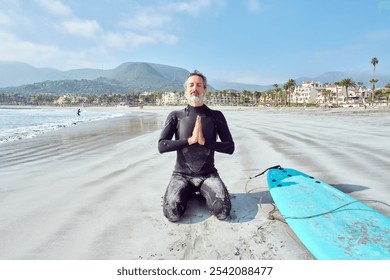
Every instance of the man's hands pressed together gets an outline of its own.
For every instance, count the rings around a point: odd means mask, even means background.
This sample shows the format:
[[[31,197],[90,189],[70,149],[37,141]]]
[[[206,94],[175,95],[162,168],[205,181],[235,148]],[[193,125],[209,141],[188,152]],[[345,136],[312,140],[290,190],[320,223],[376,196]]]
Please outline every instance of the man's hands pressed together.
[[[202,127],[201,118],[200,116],[197,116],[194,129],[192,133],[192,135],[188,140],[189,145],[192,145],[198,143],[201,145],[204,145],[205,143],[205,139],[203,133]]]

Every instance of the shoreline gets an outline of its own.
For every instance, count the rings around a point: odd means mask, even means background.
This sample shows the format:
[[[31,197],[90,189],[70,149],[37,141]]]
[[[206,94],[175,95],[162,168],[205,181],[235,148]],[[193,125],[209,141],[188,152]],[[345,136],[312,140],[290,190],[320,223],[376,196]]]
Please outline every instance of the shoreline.
[[[382,113],[385,114],[390,112],[390,107],[377,106],[375,107],[367,107],[367,110],[362,107],[344,107],[336,108],[314,107],[278,107],[256,106],[234,106],[216,105],[218,106],[210,105],[211,109],[230,112],[230,111],[245,112],[277,113],[284,114],[284,113],[299,114],[331,115],[335,114],[340,115],[366,115]],[[169,106],[144,106],[143,108],[135,107],[118,106],[96,107],[83,107],[82,111],[101,112],[111,112],[127,114],[135,113],[139,114],[148,113],[153,113],[159,118],[161,122],[164,122],[167,115],[174,110],[179,110],[185,107],[187,105],[177,105],[173,106],[167,105]],[[27,106],[27,109],[61,109],[65,110],[76,109],[79,107],[38,106]],[[16,106],[15,109],[21,109],[26,108],[23,106]],[[100,120],[94,120],[91,122],[102,121]],[[82,124],[83,122],[74,124]],[[92,121],[85,121],[88,123]]]
[[[90,110],[83,110],[80,115],[75,108],[37,107],[16,107],[12,108],[0,108],[0,117],[3,123],[2,131],[0,131],[0,144],[33,138],[39,135],[54,132],[62,129],[84,124],[85,123],[91,123],[102,121],[113,118],[120,118],[124,117],[129,118],[139,118],[148,114],[147,112],[130,110],[97,110],[95,107]],[[21,112],[14,112],[13,110],[17,111]]]
[[[352,111],[356,110],[367,111],[390,111],[390,106],[386,106],[382,105],[378,106],[367,106],[366,110],[363,106],[355,106],[341,107],[335,108],[322,106],[318,107],[314,106],[267,106],[261,105],[255,106],[233,105],[205,104],[211,108],[216,108],[231,110],[255,110],[259,109],[270,110],[276,109],[277,110],[320,110],[341,110]],[[142,108],[138,106],[124,106],[120,105],[112,106],[65,106],[43,105],[0,105],[0,109],[16,109],[20,108],[33,109],[44,109],[48,108],[65,109],[81,109],[108,110],[147,110],[145,109],[154,110],[159,110],[172,109],[179,108],[187,106],[186,104],[180,104],[178,105],[144,105]]]

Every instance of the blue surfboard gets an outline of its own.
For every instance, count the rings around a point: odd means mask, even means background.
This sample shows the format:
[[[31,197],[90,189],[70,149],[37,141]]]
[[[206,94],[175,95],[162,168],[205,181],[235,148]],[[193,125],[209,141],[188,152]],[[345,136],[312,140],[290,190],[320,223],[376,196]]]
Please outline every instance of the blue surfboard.
[[[390,218],[324,182],[294,169],[280,167],[268,169],[267,181],[272,198],[285,220],[297,236],[315,258],[325,260],[347,260],[352,259],[373,260],[390,259]]]

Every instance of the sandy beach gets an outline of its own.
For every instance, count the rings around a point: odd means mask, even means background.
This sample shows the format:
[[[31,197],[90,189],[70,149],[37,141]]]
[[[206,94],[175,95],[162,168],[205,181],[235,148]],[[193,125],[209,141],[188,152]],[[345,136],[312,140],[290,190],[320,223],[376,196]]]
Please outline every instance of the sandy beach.
[[[223,111],[230,127],[236,146],[234,155],[216,154],[216,166],[231,195],[232,205],[231,218],[220,222],[207,211],[203,201],[193,198],[183,219],[177,223],[169,223],[162,214],[162,197],[172,172],[176,153],[159,154],[157,148],[158,137],[166,117],[172,108],[145,107],[128,109],[144,112],[142,118],[136,120],[125,117],[77,125],[36,137],[0,144],[0,259],[5,260],[124,260],[180,259],[245,260],[261,259],[270,260],[309,260],[314,258],[299,242],[286,224],[277,219],[269,219],[267,214],[275,208],[264,176],[248,180],[267,168],[276,164],[301,170],[326,182],[358,199],[371,199],[390,203],[389,179],[390,161],[390,110],[368,108],[314,109],[240,108],[210,107]],[[380,203],[366,203],[389,217],[390,208]]]

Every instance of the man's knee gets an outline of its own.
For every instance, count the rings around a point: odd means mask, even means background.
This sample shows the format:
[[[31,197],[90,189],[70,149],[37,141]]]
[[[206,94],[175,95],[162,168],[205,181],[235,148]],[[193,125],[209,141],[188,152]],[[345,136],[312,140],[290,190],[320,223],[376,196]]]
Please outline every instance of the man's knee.
[[[218,199],[213,203],[212,210],[214,215],[220,220],[224,220],[230,215],[231,205],[230,201],[228,200],[222,200]]]
[[[186,180],[181,176],[177,175],[173,175],[165,193],[163,201],[163,211],[164,215],[168,220],[172,222],[176,222],[180,219],[184,212],[186,207],[186,203],[188,194],[188,184]]]
[[[181,205],[176,203],[170,204],[172,203],[164,203],[163,210],[164,216],[171,222],[175,222],[179,221],[185,210],[185,209],[186,208]]]

